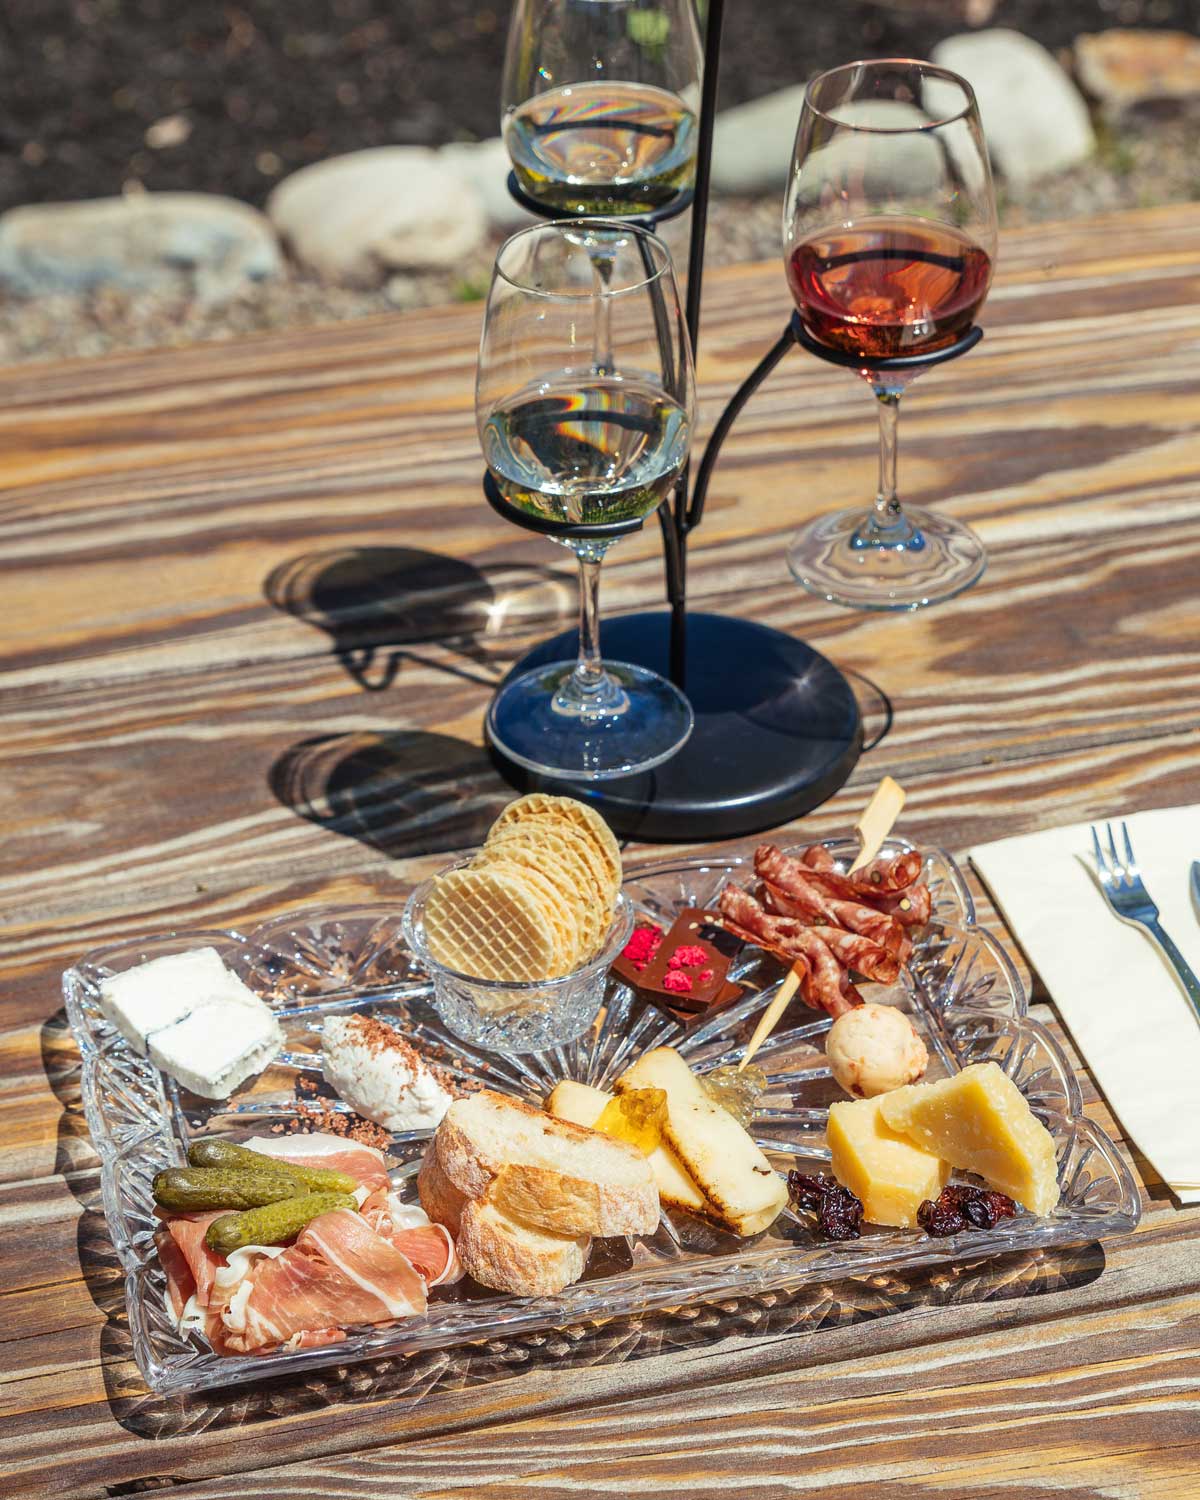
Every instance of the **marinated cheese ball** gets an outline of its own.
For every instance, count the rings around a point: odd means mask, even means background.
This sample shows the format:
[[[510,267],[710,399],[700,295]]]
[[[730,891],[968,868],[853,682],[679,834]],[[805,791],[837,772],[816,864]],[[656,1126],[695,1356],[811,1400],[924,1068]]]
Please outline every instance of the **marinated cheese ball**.
[[[928,1064],[928,1052],[907,1016],[895,1007],[873,1004],[866,1004],[845,1013],[834,1022],[826,1041],[826,1052],[834,1078],[851,1095],[858,1098],[871,1098],[915,1081],[923,1076]]]

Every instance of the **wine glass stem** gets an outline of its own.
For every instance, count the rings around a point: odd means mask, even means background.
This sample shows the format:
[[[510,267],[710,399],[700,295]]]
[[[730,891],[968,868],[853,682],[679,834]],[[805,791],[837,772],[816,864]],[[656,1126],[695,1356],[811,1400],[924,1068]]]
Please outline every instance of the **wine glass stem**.
[[[897,493],[898,423],[900,396],[898,391],[876,387],[875,391],[879,414],[879,485],[874,507],[873,521],[880,529],[894,529],[902,519],[901,505]]]
[[[570,715],[604,716],[622,713],[628,706],[628,698],[620,683],[605,669],[600,652],[599,625],[599,593],[600,571],[608,543],[576,543],[579,566],[579,653],[575,669],[560,686],[554,698],[554,707],[558,712]]]

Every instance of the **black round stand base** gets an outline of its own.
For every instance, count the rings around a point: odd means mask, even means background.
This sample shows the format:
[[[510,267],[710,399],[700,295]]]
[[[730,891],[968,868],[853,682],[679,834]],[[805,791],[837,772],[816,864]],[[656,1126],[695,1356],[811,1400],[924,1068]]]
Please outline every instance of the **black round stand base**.
[[[709,841],[746,835],[786,823],[824,802],[845,783],[858,759],[862,742],[860,713],[848,680],[834,665],[804,642],[758,623],[707,613],[689,613],[687,693],[697,720],[691,738],[674,757],[650,772],[609,781],[570,783],[537,776],[491,749],[492,758],[505,779],[523,791],[536,789],[574,796],[596,807],[619,834],[647,841]],[[606,618],[601,629],[604,655],[614,661],[629,661],[669,676],[670,616],[663,612]],[[578,633],[570,630],[538,646],[514,665],[510,677],[546,663],[575,657]]]

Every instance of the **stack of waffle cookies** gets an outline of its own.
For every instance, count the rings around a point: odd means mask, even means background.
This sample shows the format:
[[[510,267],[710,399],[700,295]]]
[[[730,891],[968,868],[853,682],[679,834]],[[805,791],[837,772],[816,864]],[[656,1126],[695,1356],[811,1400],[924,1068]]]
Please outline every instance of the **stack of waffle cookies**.
[[[609,932],[622,879],[620,850],[612,833],[598,812],[573,799],[536,793],[515,800],[501,813],[473,861],[436,878],[424,909],[424,930],[429,952],[436,961],[460,974],[501,983],[535,983],[568,975],[598,956]]]

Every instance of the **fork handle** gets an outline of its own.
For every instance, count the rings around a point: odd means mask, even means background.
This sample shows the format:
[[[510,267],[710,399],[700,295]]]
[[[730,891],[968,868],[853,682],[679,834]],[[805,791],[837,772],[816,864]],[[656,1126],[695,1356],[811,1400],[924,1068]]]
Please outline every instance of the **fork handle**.
[[[1184,988],[1185,992],[1198,1020],[1200,1020],[1200,981],[1175,944],[1156,919],[1145,923],[1146,928],[1154,938],[1175,970]]]

